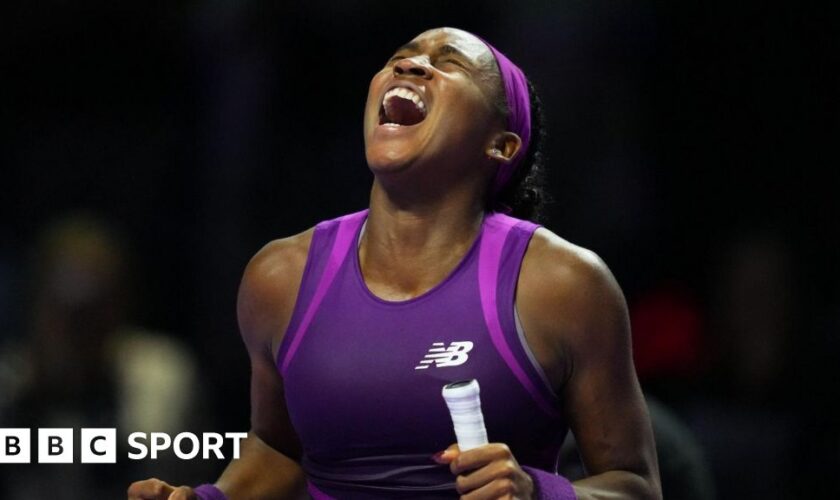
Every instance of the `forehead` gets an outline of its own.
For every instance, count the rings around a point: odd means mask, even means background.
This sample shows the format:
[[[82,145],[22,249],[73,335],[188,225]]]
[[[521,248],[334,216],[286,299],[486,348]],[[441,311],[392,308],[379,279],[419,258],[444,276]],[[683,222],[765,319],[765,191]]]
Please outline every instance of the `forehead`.
[[[485,43],[475,36],[465,31],[454,28],[437,28],[422,33],[413,39],[410,43],[417,44],[418,48],[424,52],[433,52],[438,48],[448,45],[456,49],[472,60],[480,64],[488,63],[493,60],[493,56]]]

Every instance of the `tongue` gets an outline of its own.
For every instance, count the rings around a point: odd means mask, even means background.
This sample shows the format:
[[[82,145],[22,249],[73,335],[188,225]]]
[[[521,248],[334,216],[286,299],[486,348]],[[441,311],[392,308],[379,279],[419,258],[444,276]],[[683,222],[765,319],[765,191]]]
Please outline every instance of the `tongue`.
[[[386,122],[391,123],[396,123],[402,125],[413,125],[421,122],[424,118],[424,114],[412,100],[402,98],[398,96],[393,96],[385,102],[385,112]]]

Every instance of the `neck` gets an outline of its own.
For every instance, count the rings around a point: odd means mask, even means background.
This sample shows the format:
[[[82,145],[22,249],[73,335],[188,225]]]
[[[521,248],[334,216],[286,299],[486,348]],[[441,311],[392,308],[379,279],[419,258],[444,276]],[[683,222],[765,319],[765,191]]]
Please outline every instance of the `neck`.
[[[437,248],[449,249],[465,241],[471,242],[480,226],[484,213],[484,208],[480,198],[476,196],[473,186],[465,186],[461,190],[456,186],[444,196],[429,198],[416,197],[411,199],[375,180],[371,192],[369,214],[365,230],[365,240],[379,246],[403,251],[420,252]]]
[[[419,295],[444,279],[463,257],[478,235],[484,215],[483,206],[474,191],[461,195],[456,192],[450,192],[451,196],[424,203],[408,203],[401,198],[399,204],[391,193],[375,180],[371,193],[370,209],[360,243],[359,258],[363,273],[370,287],[384,296],[400,300]]]

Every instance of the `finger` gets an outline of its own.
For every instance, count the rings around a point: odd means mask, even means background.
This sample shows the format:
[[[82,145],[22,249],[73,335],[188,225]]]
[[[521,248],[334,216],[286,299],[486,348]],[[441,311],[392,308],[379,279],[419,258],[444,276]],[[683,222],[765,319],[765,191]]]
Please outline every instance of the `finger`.
[[[127,496],[128,500],[143,500],[149,498],[154,494],[155,484],[161,482],[154,478],[145,480],[137,481],[130,485],[127,491]]]
[[[515,483],[509,479],[506,478],[502,479],[497,479],[485,485],[480,488],[460,497],[461,500],[513,500],[517,494]]]
[[[481,488],[497,479],[506,479],[514,480],[518,469],[516,462],[512,460],[499,460],[491,463],[483,467],[468,473],[459,475],[456,479],[456,490],[462,495]]]
[[[454,475],[458,475],[464,472],[480,468],[495,460],[503,460],[512,459],[513,456],[508,446],[503,443],[493,443],[462,452],[450,462],[450,470]]]
[[[169,496],[167,500],[193,500],[195,497],[192,488],[186,486],[182,486],[175,489]]]
[[[441,451],[437,453],[432,456],[432,460],[440,464],[449,464],[461,453],[457,444],[452,444],[445,450]]]
[[[165,482],[156,478],[153,478],[136,482],[131,484],[127,491],[127,496],[128,500],[166,500],[174,488]]]

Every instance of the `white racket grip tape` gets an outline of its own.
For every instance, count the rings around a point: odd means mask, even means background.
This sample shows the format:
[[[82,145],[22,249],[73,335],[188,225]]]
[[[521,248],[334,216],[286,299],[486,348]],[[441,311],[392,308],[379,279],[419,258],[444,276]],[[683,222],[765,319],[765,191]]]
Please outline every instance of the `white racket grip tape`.
[[[477,380],[471,379],[448,384],[443,387],[442,393],[450,412],[458,444],[461,451],[465,451],[488,444],[488,440],[482,412],[479,393],[480,389]]]

